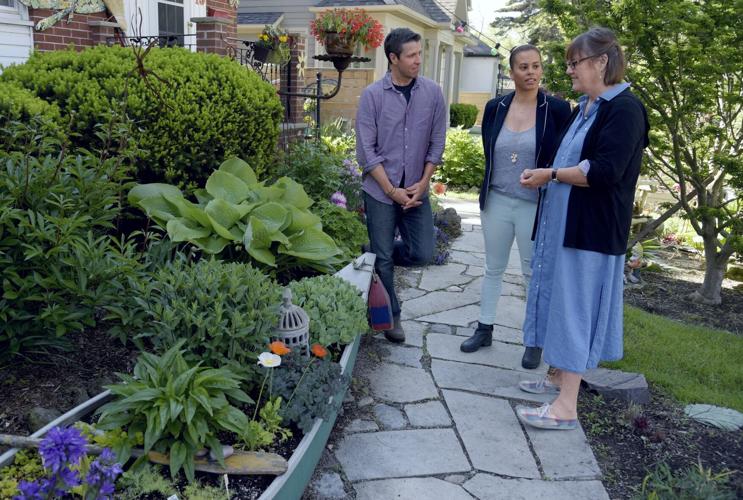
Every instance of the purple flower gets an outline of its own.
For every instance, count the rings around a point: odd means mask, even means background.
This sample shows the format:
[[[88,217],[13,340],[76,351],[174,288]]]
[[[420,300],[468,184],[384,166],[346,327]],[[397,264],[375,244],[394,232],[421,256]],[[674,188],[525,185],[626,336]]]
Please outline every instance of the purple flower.
[[[346,168],[348,173],[353,177],[361,177],[361,172],[358,166],[354,160],[348,159],[343,160],[343,164]]]
[[[331,203],[344,208],[347,208],[347,200],[344,194],[338,191],[336,191],[330,198]]]
[[[80,462],[81,457],[85,455],[87,442],[79,430],[73,427],[66,428],[56,427],[49,431],[41,443],[39,450],[43,460],[44,467],[50,469],[55,475],[64,467],[69,464],[76,465]]]
[[[91,463],[86,479],[86,483],[92,488],[97,488],[98,492],[96,499],[109,499],[115,490],[114,486],[116,479],[123,471],[121,465],[116,462],[116,457],[110,449],[104,448],[99,458]]]
[[[14,497],[14,500],[32,500],[43,499],[47,496],[42,494],[43,493],[41,485],[35,482],[21,481],[18,486],[19,491],[20,490],[21,494]]]

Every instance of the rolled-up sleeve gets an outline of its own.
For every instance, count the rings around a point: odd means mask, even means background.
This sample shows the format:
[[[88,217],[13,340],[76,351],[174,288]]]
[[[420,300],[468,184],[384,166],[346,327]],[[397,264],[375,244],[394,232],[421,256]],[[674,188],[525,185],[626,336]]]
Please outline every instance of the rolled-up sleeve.
[[[437,97],[435,103],[431,133],[428,149],[425,158],[426,163],[432,163],[437,166],[441,164],[445,146],[446,136],[446,114],[445,103],[442,91],[438,87]]]
[[[357,161],[362,170],[362,174],[366,174],[384,162],[384,157],[378,153],[377,134],[376,111],[373,97],[369,89],[366,89],[361,96],[356,116],[356,122],[355,126],[356,136],[356,147]]]

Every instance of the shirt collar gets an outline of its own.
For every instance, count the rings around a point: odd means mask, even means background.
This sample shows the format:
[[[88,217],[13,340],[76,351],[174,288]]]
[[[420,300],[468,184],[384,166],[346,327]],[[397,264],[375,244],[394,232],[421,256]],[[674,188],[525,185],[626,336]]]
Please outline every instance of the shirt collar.
[[[387,71],[387,72],[383,78],[383,89],[393,89],[394,86],[391,75],[391,71]],[[420,84],[420,77],[417,77],[413,86],[412,89],[417,89]]]

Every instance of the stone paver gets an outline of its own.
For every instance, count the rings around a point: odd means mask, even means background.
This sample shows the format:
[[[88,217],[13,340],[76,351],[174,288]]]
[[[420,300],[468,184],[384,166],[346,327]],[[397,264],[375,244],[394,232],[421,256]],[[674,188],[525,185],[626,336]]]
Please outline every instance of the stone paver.
[[[354,434],[345,436],[338,446],[336,456],[349,480],[354,481],[369,479],[445,474],[470,471],[470,466],[452,429],[424,429],[420,430],[382,431],[374,433]]]
[[[420,361],[423,354],[422,348],[414,347],[409,347],[401,345],[396,345],[389,342],[386,339],[381,341],[386,352],[387,353],[382,356],[385,361],[417,368],[422,368]]]
[[[536,372],[532,378],[527,374],[506,369],[434,359],[431,363],[431,370],[437,385],[442,388],[464,390],[506,398],[525,400],[539,402],[549,402],[555,397],[547,395],[528,394],[519,390],[517,386],[519,381],[542,376]]]
[[[449,264],[422,268],[398,268],[406,342],[398,345],[387,342],[380,333],[374,337],[375,349],[383,359],[366,358],[362,344],[357,365],[369,383],[370,394],[345,407],[354,419],[343,428],[338,427],[326,452],[332,460],[332,468],[325,465],[316,471],[311,487],[317,498],[335,498],[343,494],[365,500],[387,499],[436,500],[493,499],[608,500],[598,466],[582,430],[558,432],[525,428],[518,421],[513,408],[515,404],[535,405],[552,400],[555,396],[527,394],[518,389],[518,381],[542,377],[547,368],[544,364],[536,370],[521,369],[523,326],[526,297],[517,246],[513,246],[506,271],[493,332],[494,344],[473,353],[461,353],[459,346],[477,323],[485,259],[477,202],[458,200],[453,203],[462,216],[464,234],[453,242]],[[328,485],[328,494],[318,492],[318,485]]]
[[[520,479],[511,479],[492,476],[488,474],[479,473],[463,484],[464,488],[477,498],[481,500],[531,500],[538,499],[561,500],[609,500],[609,497],[600,481],[551,481]]]
[[[601,473],[592,451],[586,440],[583,430],[579,429],[571,431],[554,431],[532,428],[527,426],[526,429],[536,454],[540,460],[546,479],[596,479],[601,477]]]
[[[441,401],[431,401],[429,402],[406,405],[404,409],[411,426],[416,427],[436,427],[451,426],[452,422]]]
[[[445,289],[453,285],[459,285],[468,283],[472,281],[474,277],[468,276],[463,274],[467,267],[466,265],[454,263],[449,263],[442,266],[438,266],[437,273],[424,273],[418,286],[419,290],[432,291]]]
[[[437,478],[408,478],[404,479],[395,479],[371,481],[360,483],[354,485],[357,495],[356,500],[379,500],[384,499],[407,500],[472,500],[471,496],[460,486]]]
[[[540,474],[514,411],[506,400],[447,390],[442,392],[474,468],[512,477],[540,478]]]
[[[381,363],[369,374],[369,378],[373,394],[381,400],[399,403],[407,403],[436,398],[438,393],[431,377],[425,370],[386,363]]]
[[[605,397],[610,398],[615,398],[640,404],[646,404],[650,399],[650,395],[647,382],[644,375],[640,374],[602,368],[596,368],[588,371],[584,374],[583,380],[588,384],[589,388],[596,391]]]
[[[378,404],[373,408],[376,419],[380,422],[383,429],[390,430],[397,430],[405,428],[407,424],[402,412],[396,408],[383,404]]]
[[[537,370],[527,370],[521,367],[521,360],[524,350],[521,346],[494,341],[491,346],[483,347],[472,353],[464,353],[459,349],[462,339],[457,336],[442,334],[428,334],[427,339],[427,348],[432,358],[436,358],[492,366],[530,373],[538,372],[542,373],[546,372],[546,365],[542,364]]]

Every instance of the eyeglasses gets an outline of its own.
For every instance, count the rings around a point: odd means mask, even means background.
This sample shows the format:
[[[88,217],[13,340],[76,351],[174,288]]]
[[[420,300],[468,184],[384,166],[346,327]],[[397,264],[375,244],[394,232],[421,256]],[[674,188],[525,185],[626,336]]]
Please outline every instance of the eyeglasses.
[[[601,54],[598,54],[587,56],[577,60],[567,61],[566,64],[567,69],[570,69],[575,70],[578,65],[582,62],[589,59],[603,55],[603,53],[599,53]]]

